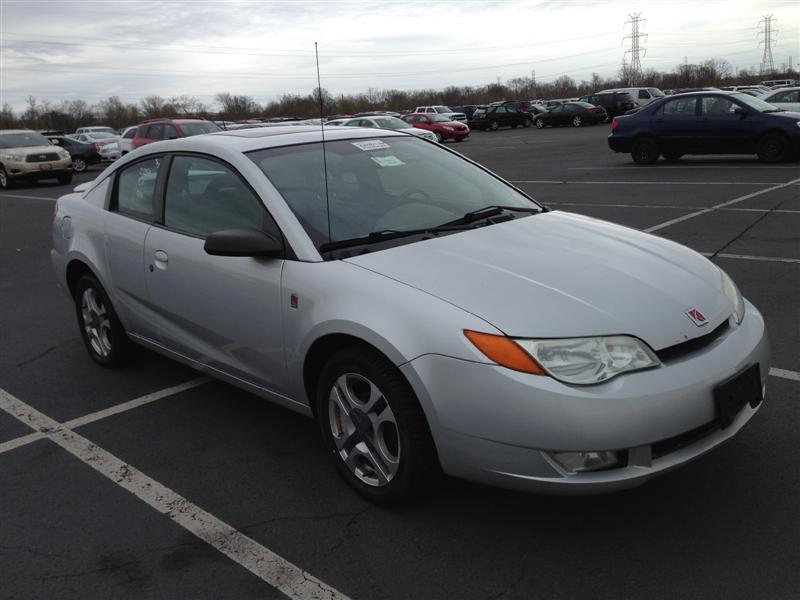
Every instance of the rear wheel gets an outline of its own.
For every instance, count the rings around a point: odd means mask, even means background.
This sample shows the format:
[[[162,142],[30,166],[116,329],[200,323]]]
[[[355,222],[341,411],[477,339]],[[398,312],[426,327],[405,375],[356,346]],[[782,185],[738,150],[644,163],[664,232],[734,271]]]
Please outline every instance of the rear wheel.
[[[545,124],[543,118],[539,117],[535,119],[534,123],[536,127],[536,128],[540,129],[544,128]]]
[[[493,131],[494,131],[498,130],[499,126],[498,122],[493,120],[489,124],[489,129]]]
[[[72,160],[72,168],[74,172],[79,173],[83,172],[87,169],[87,165],[86,161],[82,158],[78,157],[74,157]]]
[[[435,133],[434,131],[435,136],[438,143],[442,143],[444,139],[442,134],[440,132],[436,131]]]
[[[323,439],[330,451],[337,468],[346,481],[361,494],[373,502],[392,503],[407,501],[430,487],[440,472],[435,446],[424,414],[411,387],[396,367],[383,356],[360,347],[350,347],[334,355],[323,369],[317,391],[317,417]]]
[[[136,348],[127,336],[114,310],[108,295],[94,276],[84,275],[77,283],[74,296],[77,318],[82,338],[91,358],[97,363],[106,367],[116,367],[126,364],[135,356]]]
[[[758,141],[757,148],[757,155],[762,162],[771,163],[775,163],[780,162],[786,159],[789,153],[789,146],[788,141],[785,136],[777,133],[767,133]]]
[[[638,164],[651,164],[656,162],[659,155],[658,148],[654,140],[650,138],[640,138],[635,140],[631,149],[631,155],[634,161]]]
[[[581,116],[577,115],[573,117],[572,121],[572,125],[575,127],[581,127],[583,124],[583,120]]]
[[[4,168],[0,165],[0,189],[10,189],[13,185],[11,178],[9,178]]]

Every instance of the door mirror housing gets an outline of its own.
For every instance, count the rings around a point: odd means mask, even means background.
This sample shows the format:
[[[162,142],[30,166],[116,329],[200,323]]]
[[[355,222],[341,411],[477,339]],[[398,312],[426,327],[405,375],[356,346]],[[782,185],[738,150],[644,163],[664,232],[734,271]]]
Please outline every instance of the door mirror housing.
[[[207,236],[204,246],[206,254],[217,256],[282,258],[284,252],[282,240],[268,233],[254,229],[229,229],[215,232]]]
[[[736,106],[734,109],[734,113],[743,117],[747,116],[750,112],[745,108],[741,106]]]

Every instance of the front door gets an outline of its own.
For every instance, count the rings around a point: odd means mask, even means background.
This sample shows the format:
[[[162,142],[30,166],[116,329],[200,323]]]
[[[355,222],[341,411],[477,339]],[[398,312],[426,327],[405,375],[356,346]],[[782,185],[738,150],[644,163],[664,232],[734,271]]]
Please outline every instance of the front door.
[[[651,118],[651,126],[658,139],[659,148],[662,154],[679,155],[692,153],[697,151],[696,141],[698,121],[697,108],[697,96],[677,98],[667,101],[654,112]]]
[[[700,117],[697,136],[698,151],[704,153],[716,153],[723,154],[752,152],[749,142],[749,135],[753,119],[748,115],[735,114],[734,110],[742,107],[731,99],[723,96],[710,95],[700,98]]]
[[[163,215],[148,233],[145,245],[146,279],[150,300],[157,314],[162,345],[206,366],[272,392],[283,394],[287,387],[282,334],[280,296],[283,259],[210,256],[203,249],[207,234],[226,229],[253,228],[263,230],[281,237],[280,231],[258,197],[235,170],[226,164],[207,157],[194,155],[176,155],[172,159],[165,186]]]

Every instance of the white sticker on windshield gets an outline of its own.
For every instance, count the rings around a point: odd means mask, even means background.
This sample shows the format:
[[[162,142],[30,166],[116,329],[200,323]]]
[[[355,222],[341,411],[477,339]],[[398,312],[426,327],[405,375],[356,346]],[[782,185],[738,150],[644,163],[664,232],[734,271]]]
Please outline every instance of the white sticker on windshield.
[[[390,146],[384,142],[380,140],[365,140],[367,141],[351,142],[354,146],[366,152],[370,151],[386,149],[390,148]]]
[[[373,156],[369,158],[373,161],[382,167],[394,167],[406,164],[393,155],[388,156]]]

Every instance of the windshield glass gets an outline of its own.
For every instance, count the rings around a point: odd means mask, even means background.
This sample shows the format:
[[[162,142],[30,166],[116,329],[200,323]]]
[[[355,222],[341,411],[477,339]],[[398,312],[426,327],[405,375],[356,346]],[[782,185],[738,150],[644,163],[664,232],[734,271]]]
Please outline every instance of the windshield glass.
[[[660,90],[656,88],[646,88],[653,97],[663,97],[664,93]]]
[[[374,120],[379,128],[397,130],[411,128],[411,125],[398,118],[390,117],[386,118],[375,118]]]
[[[196,123],[178,123],[181,129],[186,137],[216,132],[221,130],[218,126],[211,122],[200,122]]]
[[[26,132],[0,134],[0,149],[45,146],[49,145],[48,140],[40,134],[32,131]]]
[[[468,212],[494,205],[534,208],[539,206],[515,189],[455,154],[416,138],[403,136],[326,142],[328,202],[321,144],[316,143],[266,149],[248,153],[281,194],[317,248],[328,242],[362,237],[376,231],[413,229],[435,227],[461,217]],[[398,243],[413,242],[416,238],[405,238]],[[330,220],[325,206],[330,206]]]
[[[737,93],[732,94],[739,102],[759,112],[774,112],[779,110],[778,108],[756,97],[751,96],[747,94],[737,92]]]
[[[435,109],[437,113],[449,113],[453,112],[449,107],[445,106],[435,106],[434,109]]]
[[[93,139],[110,139],[118,137],[109,133],[101,132],[90,132],[85,135]]]
[[[449,122],[453,120],[449,117],[444,115],[437,115],[432,117],[432,120],[436,122]]]

